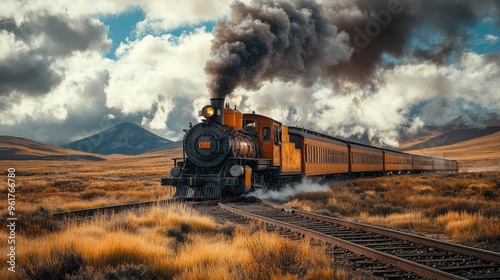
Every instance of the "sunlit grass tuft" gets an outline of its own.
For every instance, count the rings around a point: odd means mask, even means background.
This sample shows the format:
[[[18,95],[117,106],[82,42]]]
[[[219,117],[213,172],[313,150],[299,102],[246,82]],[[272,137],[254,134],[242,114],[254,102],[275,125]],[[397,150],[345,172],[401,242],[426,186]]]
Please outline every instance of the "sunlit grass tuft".
[[[333,271],[329,266],[328,261],[324,255],[314,250],[307,241],[297,243],[288,239],[284,239],[273,233],[269,233],[260,231],[252,235],[252,237],[245,240],[245,246],[247,249],[247,253],[241,256],[242,261],[241,266],[240,275],[242,279],[332,279]]]
[[[429,229],[431,224],[432,224],[431,219],[425,216],[423,212],[414,211],[412,212],[397,214],[392,214],[385,216],[372,216],[365,212],[361,213],[358,218],[361,221],[379,225],[389,226],[390,227],[403,229],[418,230]]]
[[[443,226],[446,231],[454,237],[462,239],[482,239],[488,237],[500,237],[500,217],[492,217],[488,218],[478,213],[470,214],[466,212],[456,212],[452,211],[444,215],[437,217],[436,221]]]
[[[175,227],[180,227],[182,222],[189,225],[191,231],[197,232],[206,231],[214,231],[217,225],[211,217],[200,215],[197,211],[185,204],[174,203],[166,207],[157,206],[143,211],[139,215],[130,213],[127,218],[128,222],[134,227],[156,227],[160,229],[163,229]]]

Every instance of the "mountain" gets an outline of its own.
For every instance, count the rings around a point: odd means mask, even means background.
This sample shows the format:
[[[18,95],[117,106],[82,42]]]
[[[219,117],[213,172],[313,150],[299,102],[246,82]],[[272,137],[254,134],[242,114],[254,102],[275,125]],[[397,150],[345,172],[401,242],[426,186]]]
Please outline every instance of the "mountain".
[[[172,142],[167,144],[163,146],[156,150],[158,151],[174,149],[178,148],[182,148],[183,146],[183,140],[179,140],[179,141]]]
[[[448,131],[461,129],[472,128],[482,128],[492,126],[500,126],[500,118],[498,114],[494,113],[489,113],[485,114],[462,115],[447,123],[443,127]]]
[[[419,143],[402,149],[403,151],[423,149],[435,147],[446,146],[455,144],[494,134],[500,131],[500,126],[489,126],[491,127],[479,128],[471,128],[461,129],[445,132],[429,139],[425,141]]]
[[[426,125],[415,134],[411,134],[401,133],[399,139],[400,143],[399,148],[403,150],[407,150],[418,149],[426,147],[447,145],[480,137],[495,133],[500,125],[500,116],[495,113],[487,113],[485,114],[462,115],[448,122],[438,126]]]
[[[168,140],[156,135],[137,125],[129,122],[125,122],[116,125],[99,133],[65,145],[60,146],[62,147],[81,151],[108,155],[113,154],[136,155],[157,150],[173,141]]]
[[[38,142],[24,138],[8,136],[0,136],[0,160],[82,160],[101,161],[106,159],[96,155],[84,153],[55,146]]]

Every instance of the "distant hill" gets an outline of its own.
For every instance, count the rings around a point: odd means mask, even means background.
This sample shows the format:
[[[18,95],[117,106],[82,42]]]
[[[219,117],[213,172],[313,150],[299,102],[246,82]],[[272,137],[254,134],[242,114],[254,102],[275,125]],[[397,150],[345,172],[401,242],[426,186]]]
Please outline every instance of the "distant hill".
[[[446,145],[481,137],[496,132],[494,127],[500,127],[500,116],[494,112],[481,115],[462,115],[440,126],[434,126],[426,125],[415,134],[409,135],[405,133],[401,133],[399,140],[400,142],[399,148],[403,150],[407,150],[425,148],[438,145]]]
[[[0,136],[0,160],[81,160],[100,161],[105,160],[105,158],[90,154],[80,152],[38,142],[24,138],[8,136]]]
[[[447,123],[443,127],[444,129],[449,131],[454,130],[469,128],[481,128],[495,126],[500,126],[500,116],[495,113],[486,113],[488,114],[481,115],[477,114],[473,115],[462,115]]]
[[[491,127],[481,128],[477,128],[461,129],[442,133],[425,141],[402,149],[403,151],[423,149],[435,147],[445,146],[467,141],[486,136],[500,132],[500,126],[493,126]]]
[[[183,141],[181,140],[173,142],[172,142],[165,145],[156,150],[156,151],[167,150],[179,148],[182,148],[183,146]]]
[[[87,152],[108,155],[113,154],[136,155],[157,150],[173,142],[156,135],[137,125],[129,122],[124,122],[91,136],[60,146],[62,147]]]

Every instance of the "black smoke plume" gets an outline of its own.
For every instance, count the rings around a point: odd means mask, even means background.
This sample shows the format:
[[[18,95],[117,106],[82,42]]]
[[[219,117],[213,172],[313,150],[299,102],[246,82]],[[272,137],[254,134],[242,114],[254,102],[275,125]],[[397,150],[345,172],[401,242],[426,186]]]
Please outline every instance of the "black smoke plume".
[[[212,48],[212,58],[207,62],[205,70],[211,77],[209,84],[212,95],[216,97],[224,97],[232,92],[238,85],[250,90],[258,89],[262,81],[277,79],[284,81],[300,80],[306,86],[312,85],[317,79],[319,73],[332,66],[349,60],[353,50],[348,46],[348,35],[344,32],[338,33],[337,29],[326,16],[322,6],[313,1],[304,0],[290,2],[280,1],[254,1],[248,6],[240,2],[236,2],[231,6],[232,10],[231,19],[219,21],[214,29],[214,38]]]
[[[453,58],[459,57],[468,47],[468,40],[476,35],[471,30],[479,21],[490,19],[500,25],[500,1],[490,0],[421,0],[417,1],[407,0],[367,0],[345,1],[341,0],[333,1],[324,0],[327,15],[335,26],[349,34],[350,45],[356,49],[349,62],[330,68],[326,75],[334,79],[346,79],[364,84],[370,81],[375,70],[385,67],[391,67],[391,65],[380,65],[384,55],[389,55],[396,59],[402,59],[401,63],[411,63],[419,61],[424,61],[440,65],[452,63]]]
[[[469,0],[423,0],[419,1],[405,0],[323,0],[319,2],[312,0],[266,0],[254,1],[248,5],[236,1],[231,7],[231,17],[218,22],[214,30],[214,38],[211,51],[212,57],[207,63],[205,70],[210,77],[209,88],[214,97],[224,97],[240,86],[249,90],[257,90],[264,81],[280,80],[285,81],[299,81],[307,87],[318,81],[336,83],[341,80],[347,80],[361,84],[370,83],[374,72],[385,67],[392,67],[391,63],[411,63],[417,61],[426,61],[437,64],[449,64],[468,48],[468,39],[474,36],[472,29],[476,23],[487,18],[499,24],[500,1],[492,0],[473,1]],[[384,56],[393,58],[384,60]]]

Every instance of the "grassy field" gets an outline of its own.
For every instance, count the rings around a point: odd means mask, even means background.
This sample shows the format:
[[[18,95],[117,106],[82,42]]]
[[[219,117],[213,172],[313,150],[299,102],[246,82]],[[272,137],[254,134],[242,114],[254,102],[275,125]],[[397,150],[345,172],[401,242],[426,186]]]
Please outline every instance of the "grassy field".
[[[13,274],[2,268],[0,279],[47,279],[51,277],[58,280],[66,274],[68,279],[127,279],[134,276],[138,279],[249,279],[363,279],[341,269],[332,270],[323,254],[306,242],[296,243],[253,227],[248,229],[226,225],[218,225],[210,218],[197,213],[183,205],[158,206],[150,211],[119,214],[108,219],[102,217],[80,224],[58,224],[48,218],[50,212],[131,202],[156,200],[170,198],[171,189],[160,186],[160,178],[167,175],[172,163],[171,158],[181,156],[182,151],[178,149],[137,156],[106,156],[104,161],[74,160],[68,161],[65,154],[55,160],[4,160],[0,162],[1,174],[6,180],[8,168],[16,168],[16,211],[18,218],[16,259],[19,273]],[[298,194],[287,204],[306,210],[410,231],[490,249],[500,251],[500,172],[462,173],[410,175],[360,179],[333,183],[331,191],[327,192]],[[498,170],[498,141],[482,143],[483,139],[457,146],[430,148],[419,153],[432,156],[452,155],[460,157],[461,170]],[[0,214],[5,217],[7,212],[7,203],[0,203]],[[5,241],[0,247],[3,252],[8,252],[8,245]],[[0,193],[6,198],[8,188],[1,188]],[[481,150],[478,154],[477,147],[486,147],[489,151]],[[51,154],[40,153],[44,158]]]
[[[0,279],[300,279],[332,279],[336,274],[337,279],[352,279],[352,275],[345,272],[333,271],[326,256],[306,241],[296,242],[265,231],[254,225],[249,228],[236,227],[231,224],[217,225],[211,217],[202,215],[184,204],[177,203],[148,209],[143,209],[137,213],[130,212],[108,217],[101,216],[80,224],[68,224],[59,226],[53,221],[45,221],[46,232],[27,232],[17,237],[16,265],[17,273],[12,273],[4,269],[0,272]],[[2,243],[1,250],[8,251],[7,245]]]
[[[172,164],[171,158],[181,156],[181,149],[152,153],[145,156],[110,156],[104,161],[72,161],[50,160],[22,160],[2,161],[0,165],[2,172],[6,179],[8,168],[15,168],[16,172],[17,197],[18,211],[25,212],[33,212],[41,206],[50,211],[68,210],[130,202],[164,199],[171,197],[170,189],[160,186],[160,176],[167,176]],[[7,205],[0,203],[0,213],[5,214]],[[0,193],[5,196],[8,188],[1,188]]]
[[[159,178],[167,175],[172,163],[170,158],[182,156],[178,149],[131,157],[107,156],[107,161],[88,161],[34,160],[2,161],[3,175],[7,178],[7,168],[16,168],[16,214],[18,218],[16,233],[16,274],[8,272],[5,262],[0,274],[0,279],[90,279],[172,279],[330,279],[361,279],[349,272],[339,269],[333,270],[325,256],[306,241],[297,243],[262,230],[255,226],[249,229],[227,225],[218,225],[209,217],[202,215],[182,204],[155,207],[151,210],[143,210],[139,213],[125,213],[108,218],[100,217],[82,224],[60,223],[50,220],[50,212],[130,202],[164,199],[171,197],[171,190],[160,185]],[[7,203],[0,205],[2,216],[7,217]],[[6,242],[0,245],[1,252],[8,252],[9,246]],[[6,197],[7,187],[0,191]]]
[[[333,183],[331,192],[306,193],[298,194],[287,204],[301,209],[329,215],[345,217],[349,219],[401,229],[434,236],[438,236],[450,240],[463,242],[484,241],[500,243],[500,172],[484,172],[480,173],[450,173],[394,176],[358,179],[351,181]]]

